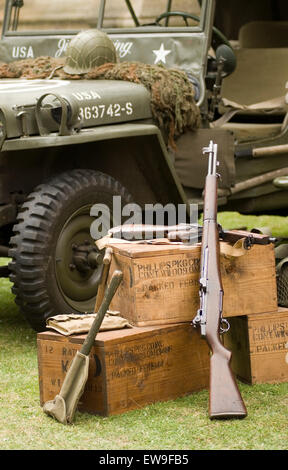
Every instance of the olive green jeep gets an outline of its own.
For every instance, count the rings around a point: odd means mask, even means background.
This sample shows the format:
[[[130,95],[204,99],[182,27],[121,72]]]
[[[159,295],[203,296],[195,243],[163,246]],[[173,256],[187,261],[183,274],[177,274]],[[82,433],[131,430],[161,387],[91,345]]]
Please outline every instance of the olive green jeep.
[[[0,255],[11,259],[9,264],[1,269],[1,276],[9,276],[12,281],[16,302],[33,328],[39,330],[44,329],[46,318],[59,313],[92,311],[102,266],[102,255],[96,248],[90,229],[94,219],[91,209],[97,203],[113,208],[113,196],[121,196],[122,204],[136,203],[143,208],[146,204],[195,204],[202,208],[202,195],[207,162],[200,153],[211,139],[218,144],[221,178],[218,197],[219,210],[236,210],[243,213],[286,213],[288,205],[288,128],[286,90],[288,75],[288,8],[285,1],[183,0],[88,0],[84,2],[77,0],[7,0],[4,7],[3,30],[0,45],[0,239]],[[86,56],[76,46],[76,58],[67,52],[80,31],[103,31],[115,47],[117,63],[143,64],[166,71],[179,70],[193,90],[191,108],[198,111],[197,125],[183,127],[172,141],[154,116],[150,89],[138,81],[83,77]],[[71,78],[57,74],[57,63],[72,57],[76,68],[69,71]],[[36,67],[45,68],[45,56],[55,67],[44,79]],[[28,64],[34,62],[34,77],[20,75]],[[99,55],[113,62],[111,51],[104,55],[104,44]],[[95,54],[95,48],[90,44],[88,53]]]

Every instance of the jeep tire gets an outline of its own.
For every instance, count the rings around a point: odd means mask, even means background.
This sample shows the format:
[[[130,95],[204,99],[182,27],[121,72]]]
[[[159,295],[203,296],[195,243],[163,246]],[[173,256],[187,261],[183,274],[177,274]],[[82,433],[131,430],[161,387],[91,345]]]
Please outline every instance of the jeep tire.
[[[29,196],[20,209],[16,223],[13,228],[14,235],[10,241],[9,255],[12,259],[9,267],[11,271],[10,279],[13,284],[12,292],[16,295],[15,301],[31,326],[37,331],[45,330],[47,318],[60,314],[80,312],[93,312],[97,288],[101,275],[102,264],[101,256],[90,234],[90,226],[94,219],[90,215],[90,208],[98,202],[109,207],[111,216],[113,196],[121,196],[122,205],[132,201],[132,197],[120,183],[110,176],[93,170],[70,170],[53,178],[46,183],[39,185]],[[94,258],[92,267],[86,262],[91,253]],[[110,219],[106,224],[109,229]]]

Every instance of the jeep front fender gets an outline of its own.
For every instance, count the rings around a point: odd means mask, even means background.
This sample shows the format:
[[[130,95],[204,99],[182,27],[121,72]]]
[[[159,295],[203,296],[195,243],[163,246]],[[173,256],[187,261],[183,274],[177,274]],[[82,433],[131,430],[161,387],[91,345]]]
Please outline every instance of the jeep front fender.
[[[21,153],[25,151],[25,158],[35,158],[34,167],[37,161],[39,170],[44,161],[46,169],[50,167],[50,173],[54,174],[66,167],[71,167],[71,159],[77,167],[98,169],[116,178],[132,193],[139,204],[152,203],[158,202],[162,204],[172,203],[177,204],[187,204],[187,200],[183,189],[169,156],[161,133],[158,127],[153,124],[132,122],[128,123],[109,125],[86,129],[69,136],[61,136],[56,133],[42,136],[31,136],[13,139],[5,140],[2,149],[2,158],[6,156],[8,165],[11,169],[15,179],[17,161],[21,161]],[[24,193],[28,192],[33,188],[23,188]],[[25,180],[22,167],[21,179]],[[51,162],[45,160],[45,153]],[[38,180],[36,184],[42,182]]]

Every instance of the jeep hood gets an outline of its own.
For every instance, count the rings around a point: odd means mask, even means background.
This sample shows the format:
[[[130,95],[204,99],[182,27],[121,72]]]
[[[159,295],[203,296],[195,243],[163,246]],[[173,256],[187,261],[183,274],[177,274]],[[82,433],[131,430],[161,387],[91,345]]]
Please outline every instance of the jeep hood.
[[[143,85],[117,80],[56,80],[42,79],[38,80],[16,79],[1,79],[0,84],[0,107],[3,132],[6,138],[15,138],[30,135],[39,135],[41,128],[47,133],[54,132],[59,129],[64,102],[67,113],[67,122],[73,126],[84,128],[145,119],[151,119],[150,94]],[[40,117],[42,125],[38,126]],[[39,109],[36,117],[36,108]]]

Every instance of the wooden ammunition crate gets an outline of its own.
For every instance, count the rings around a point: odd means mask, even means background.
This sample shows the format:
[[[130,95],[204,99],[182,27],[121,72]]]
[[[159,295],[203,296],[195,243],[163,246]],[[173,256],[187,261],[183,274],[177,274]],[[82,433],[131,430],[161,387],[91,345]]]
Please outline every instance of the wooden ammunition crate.
[[[126,329],[99,333],[90,355],[89,374],[84,393],[80,400],[79,409],[92,413],[107,416],[132,410],[154,402],[173,399],[208,387],[209,379],[209,350],[205,340],[201,339],[198,331],[188,323],[176,325]],[[41,407],[46,401],[53,399],[60,390],[66,373],[76,352],[84,341],[86,335],[66,337],[54,332],[42,332],[37,335],[40,396]]]
[[[288,381],[288,309],[279,307],[278,311],[269,313],[263,313],[229,319],[231,326],[230,330],[223,336],[225,346],[232,351],[232,357],[231,366],[234,373],[240,380],[251,384],[284,382]]]
[[[199,280],[201,245],[187,247],[180,245],[155,245],[119,244],[113,247],[114,252],[110,272],[117,268],[123,271],[123,280],[111,304],[112,309],[117,310],[134,325],[139,326],[155,325],[191,321],[196,314],[199,307]],[[229,317],[277,310],[277,295],[274,247],[270,245],[255,245],[242,256],[233,258],[221,255],[221,271],[224,291],[223,310],[223,316]]]

